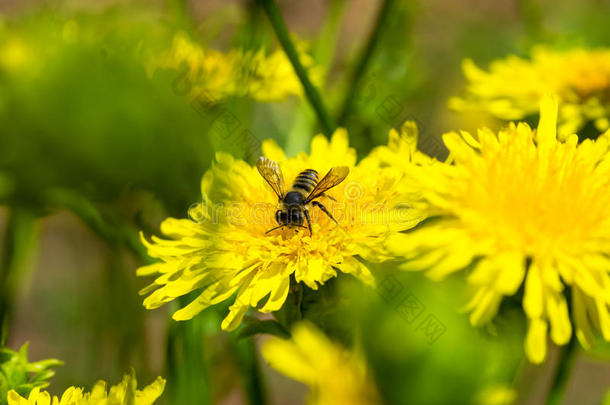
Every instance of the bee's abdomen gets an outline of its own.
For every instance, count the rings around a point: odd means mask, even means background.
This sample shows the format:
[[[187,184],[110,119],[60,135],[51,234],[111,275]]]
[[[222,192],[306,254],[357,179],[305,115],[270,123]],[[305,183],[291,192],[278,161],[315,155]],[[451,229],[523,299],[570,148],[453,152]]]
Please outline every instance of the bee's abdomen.
[[[296,178],[292,186],[292,190],[301,192],[303,194],[311,192],[317,183],[318,181],[318,175],[316,171],[312,169],[308,169],[301,172]]]

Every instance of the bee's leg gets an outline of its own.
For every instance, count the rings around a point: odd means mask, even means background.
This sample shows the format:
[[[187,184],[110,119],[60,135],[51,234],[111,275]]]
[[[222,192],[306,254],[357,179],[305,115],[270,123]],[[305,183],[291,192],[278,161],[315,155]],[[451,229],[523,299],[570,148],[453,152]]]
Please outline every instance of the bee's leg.
[[[264,233],[267,234],[272,231],[282,227],[286,225],[280,225],[275,227],[271,229],[269,229],[269,230]]]
[[[306,209],[304,210],[303,210],[305,218],[307,222],[308,228],[310,232],[310,236],[312,236],[312,232],[311,223],[308,211]]]
[[[332,215],[327,209],[324,205],[317,201],[312,201],[311,204],[318,207],[330,218],[336,223],[338,224],[338,223],[334,217]]]
[[[325,193],[324,193],[320,195],[324,197],[325,197],[335,202],[337,201],[336,199],[329,195]]]

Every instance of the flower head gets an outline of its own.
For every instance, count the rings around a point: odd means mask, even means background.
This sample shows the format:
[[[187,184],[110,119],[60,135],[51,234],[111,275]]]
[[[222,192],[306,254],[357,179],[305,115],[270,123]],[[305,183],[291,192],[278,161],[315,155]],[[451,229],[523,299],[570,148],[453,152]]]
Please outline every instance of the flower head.
[[[31,50],[25,42],[19,38],[7,38],[6,35],[0,43],[0,70],[5,70],[11,73],[22,69],[30,62],[33,57]]]
[[[536,47],[532,51],[530,60],[514,56],[492,62],[488,72],[480,69],[470,60],[465,60],[463,64],[464,73],[469,82],[465,97],[450,99],[450,106],[458,110],[473,109],[486,111],[499,118],[507,120],[518,120],[537,113],[540,101],[547,94],[556,94],[562,103],[559,112],[559,136],[564,137],[573,133],[584,126],[588,121],[592,121],[600,132],[610,128],[610,49],[598,49],[590,50],[581,48],[564,51],[557,51],[542,47]]]
[[[233,49],[226,54],[209,48],[204,48],[190,40],[185,34],[177,34],[174,38],[172,47],[167,53],[151,63],[150,70],[154,70],[158,68],[177,70],[184,73],[178,78],[192,86],[191,92],[196,95],[205,92],[212,99],[220,99],[230,96],[247,96],[262,102],[281,100],[291,95],[303,95],[303,88],[288,58],[281,49],[268,54],[263,50],[254,51]],[[312,57],[305,52],[304,46],[300,45],[300,58],[305,67],[309,69],[309,73],[314,82],[319,82],[322,76],[319,68],[314,66]]]
[[[108,393],[106,389],[106,384],[103,380],[97,382],[90,393],[84,392],[82,388],[70,387],[62,394],[61,399],[56,396],[51,396],[47,391],[41,391],[39,387],[33,389],[27,399],[21,396],[15,391],[10,391],[7,395],[8,405],[150,405],[154,403],[157,398],[161,396],[165,385],[165,380],[159,377],[151,384],[142,390],[137,390],[137,383],[134,371],[124,376],[123,381],[119,384],[110,388]]]
[[[312,235],[307,229],[285,227],[266,233],[277,225],[274,218],[278,205],[278,199],[256,168],[227,154],[217,153],[215,164],[202,178],[202,202],[191,208],[190,219],[166,219],[160,227],[167,239],[153,237],[151,242],[144,240],[150,255],[162,261],[140,268],[137,273],[142,276],[157,274],[157,279],[142,292],[155,291],[143,301],[147,309],[155,308],[195,290],[201,290],[199,297],[173,315],[176,320],[190,319],[205,308],[225,300],[237,293],[237,297],[222,325],[225,330],[235,329],[251,306],[265,313],[281,309],[289,291],[291,277],[313,289],[341,272],[352,274],[367,283],[373,283],[373,278],[365,262],[385,260],[390,257],[384,243],[390,234],[413,227],[422,216],[411,204],[407,194],[398,188],[402,173],[390,167],[381,167],[377,159],[369,157],[356,164],[356,151],[349,147],[346,130],[337,130],[330,141],[320,134],[312,140],[310,155],[303,153],[289,159],[271,140],[263,143],[263,154],[278,163],[288,187],[300,172],[306,169],[315,169],[322,176],[333,167],[348,166],[349,174],[343,182],[328,191],[320,200],[336,220],[337,224],[315,206],[310,209]]]
[[[517,398],[517,394],[516,390],[510,387],[503,385],[494,385],[485,388],[477,393],[474,403],[478,405],[510,405],[514,404]]]
[[[445,134],[444,141],[450,152],[451,162],[416,168],[423,195],[435,220],[407,234],[393,236],[389,242],[392,252],[408,257],[405,268],[416,270],[428,270],[430,278],[439,279],[463,269],[468,269],[467,279],[476,291],[467,307],[471,312],[470,319],[473,324],[482,324],[494,316],[503,297],[515,294],[524,283],[523,307],[529,321],[525,351],[532,361],[541,362],[545,358],[547,331],[550,325],[550,338],[558,345],[566,344],[572,336],[572,325],[567,297],[571,292],[571,312],[577,336],[584,347],[589,347],[593,340],[593,329],[600,329],[605,339],[610,341],[610,277],[610,259],[607,254],[610,248],[610,134],[603,135],[596,141],[587,140],[579,145],[576,134],[559,141],[556,135],[557,103],[548,97],[542,103],[540,123],[536,131],[523,123],[513,124],[496,134],[487,129],[480,130],[477,139],[465,132]]]
[[[272,367],[289,377],[306,384],[310,390],[307,405],[333,405],[340,404],[363,405],[376,405],[381,403],[375,384],[367,373],[366,365],[363,358],[358,352],[350,351],[331,341],[320,331],[310,323],[301,323],[293,328],[292,337],[289,341],[276,338],[269,339],[262,347],[262,355]]]

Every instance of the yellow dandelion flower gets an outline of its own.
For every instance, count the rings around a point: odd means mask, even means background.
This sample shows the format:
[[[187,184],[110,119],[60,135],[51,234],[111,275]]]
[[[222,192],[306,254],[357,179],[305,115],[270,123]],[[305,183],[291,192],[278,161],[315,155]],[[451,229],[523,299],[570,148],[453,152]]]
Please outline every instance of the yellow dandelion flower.
[[[510,387],[503,385],[495,385],[486,388],[478,392],[475,398],[474,403],[477,405],[511,405],[515,403],[518,397],[516,390]]]
[[[335,405],[339,404],[362,405],[373,405],[382,404],[375,385],[369,375],[362,355],[358,352],[350,351],[335,343],[330,340],[312,324],[305,321],[294,326],[291,340],[272,338],[265,342],[262,348],[262,354],[269,365],[283,374],[308,386],[310,390],[307,405]]]
[[[220,99],[230,96],[247,96],[263,102],[281,100],[291,95],[303,95],[303,88],[289,60],[283,51],[279,49],[267,55],[264,50],[248,51],[233,49],[226,53],[211,49],[202,47],[189,39],[185,34],[177,34],[174,38],[172,46],[168,53],[152,63],[148,70],[153,71],[158,68],[183,71],[182,80],[192,85],[191,93],[209,92],[210,96]],[[299,45],[300,57],[303,64],[309,70],[310,76],[315,83],[320,83],[322,75],[320,68],[314,66],[313,58],[305,52],[304,45]]]
[[[429,277],[437,280],[462,269],[469,268],[467,280],[476,291],[466,308],[472,311],[469,319],[475,326],[484,323],[494,316],[503,297],[515,294],[524,283],[523,307],[529,322],[525,346],[527,356],[534,362],[542,362],[546,354],[546,338],[549,327],[552,341],[559,345],[567,344],[573,333],[566,295],[571,294],[571,312],[577,337],[586,349],[593,343],[593,329],[600,329],[605,339],[610,341],[610,279],[607,274],[610,269],[610,170],[609,132],[595,141],[587,140],[579,145],[576,134],[559,141],[556,135],[557,99],[545,98],[541,106],[541,119],[537,130],[532,130],[526,123],[512,124],[497,134],[487,129],[480,130],[477,139],[465,132],[444,134],[444,141],[450,152],[451,162],[415,168],[423,196],[436,220],[407,234],[395,235],[390,238],[389,247],[393,252],[411,258],[404,265],[406,269],[428,270]]]
[[[356,164],[356,151],[348,145],[347,131],[340,129],[335,132],[330,142],[322,135],[315,136],[311,144],[311,155],[303,153],[289,159],[273,141],[263,142],[263,153],[265,157],[277,162],[289,186],[301,171],[312,168],[322,175],[334,167],[345,166],[350,169],[347,178],[327,193],[330,198],[322,197],[321,201],[336,220],[336,224],[316,206],[311,209],[312,236],[307,229],[286,227],[265,233],[276,226],[275,215],[278,205],[278,199],[256,168],[227,154],[217,153],[216,162],[202,178],[202,202],[191,208],[189,216],[197,220],[168,218],[161,224],[161,231],[168,239],[153,237],[151,242],[143,239],[150,255],[162,261],[137,269],[140,276],[158,274],[157,279],[141,293],[155,291],[144,300],[145,307],[151,310],[195,290],[201,290],[200,296],[172,316],[177,320],[188,320],[209,306],[226,300],[237,293],[237,297],[222,325],[225,330],[235,330],[250,307],[255,307],[266,313],[279,310],[288,296],[291,276],[313,290],[340,272],[351,274],[372,285],[373,278],[365,262],[378,262],[389,258],[384,242],[390,234],[413,227],[421,218],[421,214],[398,188],[401,173],[391,167],[380,167],[377,159],[369,157]]]
[[[23,70],[32,60],[34,57],[32,50],[24,40],[15,36],[6,36],[0,42],[0,69],[5,70],[11,73]]]
[[[518,120],[537,113],[540,101],[547,94],[556,94],[562,103],[559,112],[559,134],[562,138],[579,130],[588,122],[592,122],[601,133],[610,127],[610,98],[610,49],[585,49],[581,48],[563,51],[556,51],[541,46],[533,49],[531,53],[531,59],[525,59],[512,55],[491,63],[488,71],[481,70],[470,60],[463,61],[463,71],[469,83],[464,97],[450,99],[450,107],[457,110],[482,110],[504,120]]]
[[[47,391],[41,391],[39,387],[33,389],[30,393],[27,399],[20,396],[17,392],[13,390],[9,392],[7,397],[8,405],[150,405],[154,403],[156,399],[160,397],[163,392],[165,385],[165,380],[159,377],[151,384],[146,387],[142,390],[137,390],[137,383],[134,371],[124,376],[123,381],[119,384],[110,388],[109,392],[107,392],[105,381],[98,381],[94,386],[91,392],[84,392],[82,388],[70,387],[62,394],[61,399],[56,396],[51,396]]]

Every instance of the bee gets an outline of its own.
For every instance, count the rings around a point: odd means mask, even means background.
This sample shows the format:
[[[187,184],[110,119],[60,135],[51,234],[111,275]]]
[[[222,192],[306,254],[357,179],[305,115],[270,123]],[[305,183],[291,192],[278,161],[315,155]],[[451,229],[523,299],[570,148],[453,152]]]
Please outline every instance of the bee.
[[[266,233],[286,226],[306,228],[303,224],[305,220],[311,236],[312,232],[309,210],[312,206],[320,208],[326,215],[336,223],[337,221],[323,204],[316,200],[321,197],[333,198],[325,194],[325,192],[341,183],[349,173],[349,168],[345,166],[333,167],[319,182],[317,170],[307,169],[298,174],[289,191],[285,192],[283,175],[277,162],[261,156],[257,163],[257,168],[260,174],[271,187],[277,196],[280,206],[275,213],[275,219],[279,226],[270,229]]]

